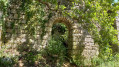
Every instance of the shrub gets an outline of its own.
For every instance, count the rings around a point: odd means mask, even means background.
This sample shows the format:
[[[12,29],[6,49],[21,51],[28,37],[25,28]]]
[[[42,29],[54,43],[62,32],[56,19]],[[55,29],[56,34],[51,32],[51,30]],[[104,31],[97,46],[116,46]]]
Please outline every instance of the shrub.
[[[52,62],[52,64],[53,64],[57,66],[58,67],[58,66],[62,66],[63,63],[65,59],[66,55],[66,48],[63,44],[62,41],[53,39],[52,38],[49,42],[49,43],[45,50],[45,55],[48,59],[48,60]],[[56,64],[54,64],[54,63],[55,63]]]

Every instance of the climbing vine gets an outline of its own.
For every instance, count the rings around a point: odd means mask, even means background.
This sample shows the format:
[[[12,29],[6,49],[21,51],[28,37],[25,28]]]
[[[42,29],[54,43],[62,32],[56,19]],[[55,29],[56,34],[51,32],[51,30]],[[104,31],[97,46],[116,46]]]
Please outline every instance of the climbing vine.
[[[7,9],[9,4],[7,3],[9,3],[8,0],[1,0],[0,3],[1,7],[0,5],[1,16],[2,15],[0,19],[0,26],[2,26],[2,37],[1,35],[2,40],[5,40],[5,30],[6,32],[5,23],[5,18],[9,15],[7,13]]]
[[[22,6],[22,10],[26,13],[25,14],[27,21],[26,20],[27,25],[27,29],[29,33],[30,34],[31,34],[35,35],[35,31],[32,29],[36,29],[34,28],[38,25],[42,27],[39,29],[42,29],[38,31],[43,33],[41,35],[42,38],[45,33],[45,23],[48,22],[49,19],[47,19],[46,14],[49,14],[45,12],[48,12],[44,9],[45,7],[45,5],[41,4],[37,1],[33,0],[35,1],[30,0],[32,1],[24,0],[22,2],[21,8]]]
[[[108,1],[106,0],[88,0],[84,1],[80,0],[68,1],[66,1],[71,3],[71,8],[68,8],[72,10],[73,11],[69,12],[65,10],[67,6],[68,5],[63,4],[62,5],[60,0],[56,1],[57,0],[39,0],[36,2],[40,2],[38,3],[40,7],[45,7],[49,8],[46,10],[52,11],[56,11],[56,12],[58,11],[63,14],[63,15],[68,16],[75,20],[78,20],[76,21],[80,23],[79,24],[83,25],[85,29],[87,29],[89,32],[93,37],[94,41],[100,45],[100,51],[102,52],[99,52],[103,55],[107,53],[107,55],[112,52],[110,47],[111,47],[110,45],[114,44],[118,44],[117,35],[117,31],[114,27],[114,25],[115,17],[117,16],[117,12],[119,9],[119,3],[113,3],[113,0]],[[45,20],[43,20],[43,16],[45,16],[45,15],[44,11],[41,11],[45,9],[41,8],[38,8],[41,9],[42,9],[38,15],[40,15],[40,20],[38,21],[42,21],[41,24],[44,24],[45,22]],[[25,11],[29,14],[27,15],[32,14],[32,15],[26,17],[34,17],[32,16],[36,14],[39,12],[35,12],[36,10],[33,11],[33,9],[31,10],[27,10]],[[33,8],[33,5],[35,10],[36,7],[36,5],[35,7],[33,3],[32,6]],[[26,7],[31,4],[31,3],[28,3]],[[36,1],[31,1],[32,3],[35,2]],[[75,6],[77,5],[78,7]]]
[[[57,0],[40,0],[36,1],[32,0],[34,1],[29,0],[31,1],[24,0],[24,2],[22,2],[27,4],[24,5],[27,17],[29,23],[30,22],[34,21],[33,18],[37,19],[38,22],[41,21],[39,22],[44,25],[41,27],[44,27],[45,22],[49,21],[44,19],[43,19],[46,14],[43,7],[48,7],[48,9],[46,10],[53,11],[57,11],[55,12],[59,11],[64,15],[66,16],[67,15],[71,17],[73,19],[78,21],[80,23],[78,24],[83,24],[84,28],[88,30],[90,34],[95,38],[93,38],[95,42],[99,44],[101,49],[103,49],[104,46],[105,47],[110,48],[111,46],[109,45],[114,44],[118,44],[117,41],[118,43],[117,36],[117,31],[114,27],[114,24],[115,18],[117,14],[117,10],[119,10],[119,8],[118,3],[113,3],[113,0],[108,1],[106,0],[99,0],[97,1],[93,0],[81,1],[83,0],[79,1],[81,0],[68,1],[69,3],[70,1],[72,5],[70,9],[72,10],[71,12],[65,11],[65,10],[67,6],[64,4],[60,4],[61,2],[60,0],[56,1]],[[76,5],[80,6],[78,7],[74,6]],[[101,51],[104,51],[105,54],[105,51],[103,50]],[[32,17],[32,21],[31,19]]]
[[[113,0],[71,0],[67,1],[67,3],[70,3],[70,8],[67,8],[67,5],[63,3],[62,4],[63,0],[21,0],[22,4],[21,5],[22,9],[25,13],[26,22],[27,28],[25,29],[28,29],[28,33],[35,36],[36,32],[33,30],[35,30],[35,26],[39,24],[40,26],[41,24],[42,32],[43,32],[42,37],[45,33],[45,23],[52,17],[52,13],[54,12],[58,12],[64,15],[64,16],[68,16],[74,20],[75,20],[86,29],[88,30],[91,35],[92,35],[95,42],[96,43],[100,46],[100,56],[102,57],[103,55],[109,56],[107,57],[111,56],[112,52],[111,46],[109,45],[114,45],[114,44],[118,45],[117,34],[118,31],[114,28],[115,17],[117,16],[117,12],[119,9],[119,1],[118,3],[114,3]],[[9,4],[9,0],[0,0],[0,11],[3,13],[2,18],[0,21],[0,22],[2,25],[3,34],[5,35],[5,17],[7,17],[7,9]],[[71,10],[70,12],[65,9],[69,9]],[[3,36],[2,38],[4,38]],[[105,60],[105,56],[104,57]]]

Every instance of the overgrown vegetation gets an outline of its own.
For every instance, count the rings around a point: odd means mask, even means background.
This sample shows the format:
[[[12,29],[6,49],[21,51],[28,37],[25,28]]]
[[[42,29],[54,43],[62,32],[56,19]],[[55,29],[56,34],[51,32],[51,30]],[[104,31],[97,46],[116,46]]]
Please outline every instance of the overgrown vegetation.
[[[111,56],[113,57],[108,57],[108,59],[103,59],[99,57],[97,58],[93,58],[92,61],[92,67],[118,67],[119,66],[118,61],[119,63],[119,54],[117,53],[118,54]]]
[[[6,46],[2,46],[2,49],[0,49],[0,67],[13,67],[18,61],[18,56],[14,56],[14,54],[9,53],[11,52],[6,53],[7,49],[7,47]]]
[[[62,41],[53,39],[51,39],[48,45],[45,50],[44,52],[43,50],[43,54],[46,58],[49,65],[53,67],[56,66],[57,67],[61,67],[65,61],[66,59],[66,48],[63,44]]]
[[[66,3],[61,2],[64,0],[21,0],[22,4],[21,6],[23,11],[25,12],[26,19],[27,19],[26,23],[28,31],[31,36],[35,36],[36,32],[34,32],[35,26],[35,25],[40,24],[42,28],[43,34],[42,32],[42,37],[45,33],[45,23],[47,23],[49,19],[53,16],[52,13],[55,12],[60,12],[58,13],[65,15],[63,16],[68,16],[73,19],[75,20],[86,29],[88,30],[91,35],[92,35],[95,42],[96,43],[100,46],[100,51],[99,58],[93,59],[92,60],[92,65],[95,67],[95,66],[99,66],[100,67],[100,65],[105,66],[105,65],[110,63],[113,65],[114,62],[118,62],[111,67],[116,67],[115,65],[119,66],[118,64],[119,60],[118,54],[114,55],[113,52],[111,44],[112,45],[118,45],[117,34],[118,31],[114,28],[114,23],[116,15],[117,17],[117,12],[119,9],[119,2],[115,4],[113,0],[72,0],[66,1]],[[63,62],[65,57],[66,50],[64,46],[62,45],[61,40],[55,41],[55,39],[52,39],[46,49],[47,50],[45,54],[45,56],[49,56],[53,63],[54,62]],[[6,31],[5,25],[5,21],[4,19],[8,16],[7,9],[11,0],[0,0],[0,10],[3,14],[0,20],[0,25],[2,25],[2,31],[3,33],[2,38],[4,41],[5,35],[5,29]],[[24,60],[28,61],[28,63],[33,63],[38,59],[36,58],[39,53],[34,56],[33,52],[27,52],[29,53],[25,55]],[[3,56],[1,56],[0,59],[0,65],[6,65],[10,66],[11,65],[15,63],[6,62],[3,63],[3,61],[1,61]],[[64,63],[58,63],[60,64],[55,64],[58,66],[62,65]],[[65,10],[70,9],[72,10],[69,12]],[[77,5],[78,5],[78,7],[74,6]],[[81,59],[76,59],[79,60]],[[14,1],[16,0],[12,0]],[[57,46],[57,50],[56,48]],[[0,54],[2,54],[1,52]]]

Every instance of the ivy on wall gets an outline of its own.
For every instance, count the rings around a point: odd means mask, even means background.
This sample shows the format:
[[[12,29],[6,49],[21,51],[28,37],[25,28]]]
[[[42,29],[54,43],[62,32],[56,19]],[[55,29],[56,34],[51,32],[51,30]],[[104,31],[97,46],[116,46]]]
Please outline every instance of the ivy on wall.
[[[47,20],[43,20],[43,16],[47,15],[45,14],[43,10],[44,10],[43,7],[47,7],[48,11],[54,12],[52,11],[58,12],[58,11],[63,14],[63,15],[68,16],[75,20],[78,20],[76,21],[80,23],[78,24],[83,24],[85,29],[87,29],[89,32],[93,37],[94,41],[100,45],[100,49],[101,53],[100,55],[104,55],[104,54],[109,56],[111,55],[108,55],[112,53],[111,46],[109,45],[114,44],[118,44],[117,35],[117,30],[113,27],[115,18],[115,16],[118,14],[116,13],[118,9],[119,8],[118,3],[114,3],[112,6],[113,0],[108,1],[106,0],[101,1],[103,0],[94,1],[96,0],[91,1],[91,0],[86,1],[78,0],[70,1],[72,4],[71,9],[70,7],[71,11],[71,12],[66,11],[66,6],[62,4],[61,6],[60,4],[60,0],[59,1],[53,0],[39,0],[38,3],[40,7],[42,7],[40,11],[39,11],[40,13],[38,14],[40,18],[39,22],[44,25],[42,27],[46,28],[44,26],[45,22],[49,21]],[[29,13],[34,15],[35,14],[39,12],[32,12],[32,10],[26,10],[26,12],[30,12],[32,13]],[[25,6],[25,8],[32,3],[35,2],[36,1],[30,1],[31,3],[30,3],[26,1],[27,2],[27,6]],[[32,7],[37,8],[33,3]],[[75,6],[78,5],[78,7]],[[32,17],[32,16],[33,15],[29,16]],[[34,11],[36,11],[35,9]]]
[[[102,55],[107,54],[109,57],[112,52],[111,51],[110,45],[113,44],[118,44],[117,35],[117,30],[113,27],[115,18],[116,14],[117,16],[117,12],[119,9],[119,3],[116,3],[112,4],[113,2],[113,0],[88,0],[82,1],[84,0],[80,0],[66,1],[69,2],[72,4],[70,9],[72,10],[69,12],[65,10],[67,8],[66,5],[60,4],[62,2],[60,2],[61,0],[28,0],[21,0],[22,4],[21,5],[22,9],[25,13],[27,21],[26,20],[28,27],[27,25],[28,32],[29,34],[33,34],[34,36],[35,32],[34,31],[35,25],[40,24],[43,29],[42,30],[43,32],[42,37],[45,33],[44,29],[45,27],[44,23],[48,22],[49,18],[52,16],[52,12],[59,12],[64,15],[67,16],[68,16],[75,20],[84,26],[84,28],[88,30],[89,32],[93,37],[94,41],[100,45],[100,50]],[[7,12],[8,0],[1,0],[0,3],[1,6],[0,7],[3,12],[3,19],[7,16]],[[2,19],[3,31],[3,33],[5,29],[4,25],[5,21],[3,20]],[[48,19],[45,18],[47,15]],[[77,8],[76,6],[77,4]]]
[[[6,33],[5,23],[5,19],[8,15],[7,14],[7,9],[9,4],[7,3],[9,3],[8,0],[1,0],[0,3],[1,7],[0,5],[0,10],[2,15],[0,20],[0,24],[2,27],[2,31],[1,34],[2,32],[1,38],[3,42],[5,39],[5,33],[6,35],[5,31]]]

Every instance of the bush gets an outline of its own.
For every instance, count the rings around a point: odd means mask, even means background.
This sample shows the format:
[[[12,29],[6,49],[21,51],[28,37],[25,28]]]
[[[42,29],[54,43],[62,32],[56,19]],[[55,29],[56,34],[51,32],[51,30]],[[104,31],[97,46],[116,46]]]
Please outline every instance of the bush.
[[[12,66],[16,63],[14,59],[14,58],[5,57],[1,57],[0,60],[0,67],[14,67]]]
[[[11,52],[7,53],[4,51],[8,49],[7,48],[6,46],[2,46],[1,50],[0,51],[0,67],[13,67],[15,63],[16,64],[17,63],[17,59],[19,59],[15,56],[13,55],[15,54],[9,53]],[[1,47],[1,46],[0,45],[0,47]]]
[[[114,55],[109,57],[109,58],[112,58],[107,60],[97,57],[92,59],[92,67],[119,67],[119,54]]]
[[[62,66],[63,63],[65,59],[66,55],[66,48],[63,44],[62,41],[53,39],[52,38],[49,42],[49,43],[44,52],[45,52],[45,56],[47,57],[50,62],[52,62],[52,65],[56,65],[58,67],[58,66]]]

